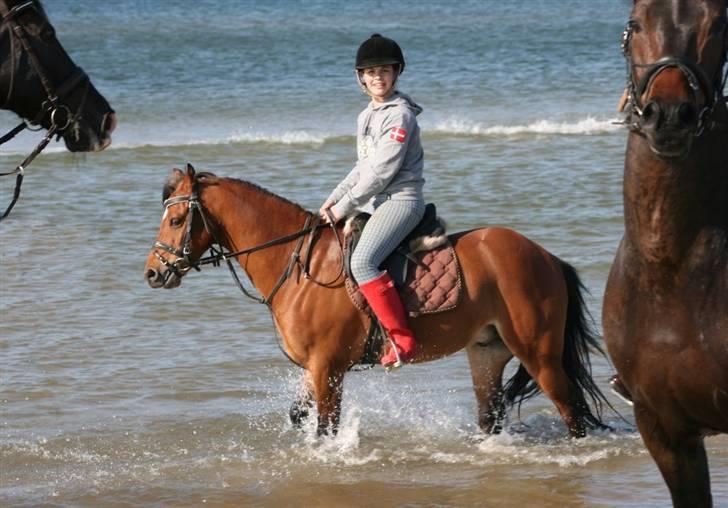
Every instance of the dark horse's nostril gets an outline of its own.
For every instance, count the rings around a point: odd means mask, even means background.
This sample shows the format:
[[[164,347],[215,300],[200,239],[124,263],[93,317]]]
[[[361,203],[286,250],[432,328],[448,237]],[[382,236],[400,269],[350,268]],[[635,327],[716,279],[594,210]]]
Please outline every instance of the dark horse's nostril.
[[[643,109],[642,117],[644,124],[648,124],[650,125],[657,126],[660,121],[662,110],[659,104],[655,101],[650,101]]]
[[[680,104],[677,111],[677,117],[678,125],[689,126],[697,124],[698,116],[697,109],[693,103],[689,102],[685,102]]]

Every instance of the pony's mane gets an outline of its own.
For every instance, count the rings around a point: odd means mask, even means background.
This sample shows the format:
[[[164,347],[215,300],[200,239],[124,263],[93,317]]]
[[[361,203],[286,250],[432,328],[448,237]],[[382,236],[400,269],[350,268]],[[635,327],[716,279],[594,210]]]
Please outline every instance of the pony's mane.
[[[286,198],[274,193],[258,185],[248,181],[236,178],[228,177],[218,179],[224,180],[250,188],[254,191],[276,199],[282,201],[295,207],[302,211],[306,212],[307,210],[297,203],[290,200]]]
[[[305,212],[308,211],[298,204],[272,192],[258,185],[248,181],[236,178],[228,177],[219,177],[213,173],[204,171],[195,174],[195,183],[203,185],[212,185],[216,184],[220,181],[226,181],[249,188],[253,191],[276,199],[291,205]],[[181,181],[176,174],[172,174],[163,187],[163,201],[167,200],[174,191]]]

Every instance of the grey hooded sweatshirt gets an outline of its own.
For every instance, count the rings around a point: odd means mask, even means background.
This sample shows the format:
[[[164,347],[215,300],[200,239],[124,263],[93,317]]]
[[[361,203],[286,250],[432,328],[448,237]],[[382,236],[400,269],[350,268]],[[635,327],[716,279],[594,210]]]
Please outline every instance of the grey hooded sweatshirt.
[[[396,92],[384,103],[371,102],[358,116],[357,125],[357,145],[358,159],[356,165],[346,177],[334,190],[328,198],[336,202],[332,208],[337,216],[342,218],[357,210],[372,213],[377,206],[388,199],[399,200],[423,200],[423,151],[420,139],[420,131],[416,117],[423,109],[404,93]]]

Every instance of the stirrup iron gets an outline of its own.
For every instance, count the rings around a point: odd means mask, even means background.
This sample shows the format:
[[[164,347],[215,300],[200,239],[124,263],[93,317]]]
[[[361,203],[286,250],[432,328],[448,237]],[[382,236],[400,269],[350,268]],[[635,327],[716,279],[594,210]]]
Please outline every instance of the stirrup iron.
[[[614,376],[609,380],[610,391],[629,406],[634,406],[634,402],[623,393],[619,386],[620,381],[618,377]]]
[[[396,361],[392,364],[384,367],[384,368],[387,373],[400,368],[404,364],[401,360],[399,352],[397,347],[394,341],[387,334],[387,338],[389,341],[396,357]]]

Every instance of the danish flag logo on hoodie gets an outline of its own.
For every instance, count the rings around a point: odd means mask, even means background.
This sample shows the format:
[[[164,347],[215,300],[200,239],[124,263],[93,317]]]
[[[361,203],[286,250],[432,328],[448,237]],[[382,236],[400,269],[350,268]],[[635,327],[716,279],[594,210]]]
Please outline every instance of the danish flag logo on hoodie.
[[[394,140],[398,142],[402,143],[404,142],[406,138],[407,132],[406,130],[398,127],[394,127],[390,129],[390,139]]]

